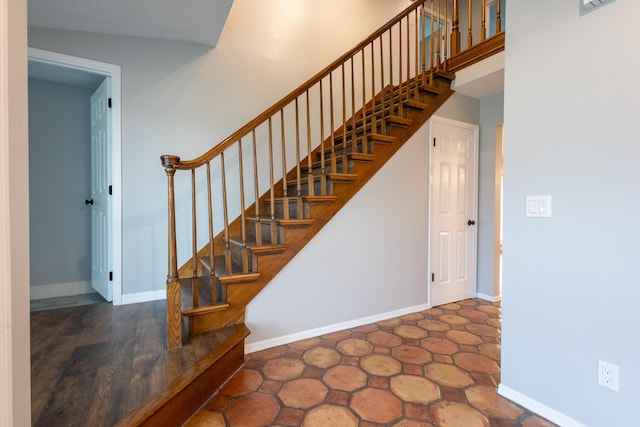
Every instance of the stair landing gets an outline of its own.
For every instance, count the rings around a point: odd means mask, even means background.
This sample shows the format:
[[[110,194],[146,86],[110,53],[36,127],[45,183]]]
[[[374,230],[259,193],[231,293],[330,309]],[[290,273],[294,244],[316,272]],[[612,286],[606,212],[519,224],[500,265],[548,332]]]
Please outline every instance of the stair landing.
[[[245,326],[239,325],[201,334],[179,350],[170,352],[166,350],[166,301],[158,301],[120,306],[105,303],[33,312],[31,318],[32,426],[54,425],[127,426],[180,425],[197,410],[208,397],[241,366],[244,360],[244,338],[249,334]]]

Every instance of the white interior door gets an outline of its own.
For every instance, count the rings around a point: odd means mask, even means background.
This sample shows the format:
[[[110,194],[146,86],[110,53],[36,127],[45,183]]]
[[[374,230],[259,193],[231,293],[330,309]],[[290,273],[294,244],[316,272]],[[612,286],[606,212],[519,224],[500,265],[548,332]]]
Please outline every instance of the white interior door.
[[[431,281],[430,290],[430,303],[432,307],[476,296],[477,226],[477,182],[478,126],[434,116],[431,121],[431,144],[430,222],[429,220]]]
[[[109,107],[110,87],[110,78],[106,78],[90,98],[91,120],[91,198],[92,202],[91,211],[91,224],[92,232],[91,241],[92,256],[91,281],[92,287],[108,301],[112,301],[113,297],[112,283],[110,279],[111,265],[111,234],[112,227],[110,214],[111,210],[109,193],[111,182],[111,111]]]

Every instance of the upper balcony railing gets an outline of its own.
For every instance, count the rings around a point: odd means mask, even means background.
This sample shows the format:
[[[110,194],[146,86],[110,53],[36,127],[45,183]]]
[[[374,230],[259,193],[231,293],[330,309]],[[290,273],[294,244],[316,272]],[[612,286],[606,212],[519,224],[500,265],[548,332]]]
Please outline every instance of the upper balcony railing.
[[[215,277],[252,274],[247,252],[251,244],[277,244],[276,219],[276,198],[281,207],[278,220],[288,220],[301,213],[301,197],[327,197],[327,178],[345,172],[337,169],[336,159],[349,143],[353,153],[369,155],[369,146],[361,141],[362,129],[374,129],[381,134],[386,134],[384,115],[402,116],[402,103],[390,102],[391,96],[407,99],[423,85],[432,84],[434,73],[454,71],[503,47],[501,0],[469,0],[462,10],[458,0],[417,0],[401,13],[306,82],[204,154],[192,160],[183,160],[176,155],[164,155],[161,159],[168,178],[168,253],[167,306],[169,348],[181,347],[181,280],[210,275],[207,286],[214,286]],[[231,258],[230,238],[233,234],[240,241],[242,254],[239,260]],[[467,20],[467,37],[461,40],[460,18]],[[202,256],[207,259],[212,271],[204,273],[199,261]],[[190,306],[197,307],[199,291],[194,290]],[[312,153],[320,156],[320,169],[312,164]],[[210,294],[219,299],[225,299],[220,290],[211,289]]]

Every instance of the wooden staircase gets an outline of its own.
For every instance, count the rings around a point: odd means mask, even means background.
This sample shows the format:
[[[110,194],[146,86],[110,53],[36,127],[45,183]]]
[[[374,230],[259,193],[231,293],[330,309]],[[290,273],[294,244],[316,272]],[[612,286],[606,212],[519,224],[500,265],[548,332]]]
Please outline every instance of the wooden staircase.
[[[288,174],[287,193],[297,195],[284,197],[284,179],[276,183],[273,201],[268,193],[260,197],[258,210],[254,204],[245,211],[244,219],[248,224],[244,241],[241,232],[242,217],[238,218],[229,225],[229,238],[222,233],[215,237],[214,252],[223,253],[214,257],[216,268],[212,275],[209,246],[198,252],[201,272],[197,279],[184,279],[181,283],[182,300],[188,302],[182,309],[182,315],[187,319],[189,334],[222,328],[243,321],[245,307],[269,282],[358,191],[431,116],[454,92],[449,88],[454,75],[440,71],[424,77],[424,82],[418,82],[401,94],[396,88],[382,100],[378,100],[364,125],[337,130],[333,136],[333,147],[327,140],[323,146],[325,152],[319,147],[297,167]],[[299,196],[296,187],[295,174],[298,167],[306,179],[302,180]],[[189,274],[191,261],[183,266],[183,273]],[[199,298],[193,299],[193,288],[198,288]],[[377,117],[377,125],[371,125],[373,115]],[[274,218],[259,214],[273,212]],[[331,162],[335,162],[335,172],[331,172]],[[194,281],[200,281],[199,286],[193,286]],[[196,308],[191,303],[198,300]],[[229,256],[223,255],[228,248]],[[214,278],[212,287],[209,278]]]

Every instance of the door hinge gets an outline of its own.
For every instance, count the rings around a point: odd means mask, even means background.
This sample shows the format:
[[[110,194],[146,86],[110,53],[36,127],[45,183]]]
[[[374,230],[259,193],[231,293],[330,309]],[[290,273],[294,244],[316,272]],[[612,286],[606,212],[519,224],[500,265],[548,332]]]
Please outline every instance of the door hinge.
[[[110,271],[109,274],[109,281],[113,281],[113,271]]]
[[[434,136],[433,141],[433,146],[436,147],[436,139]]]
[[[435,275],[433,272],[431,275],[431,281],[434,282],[435,280]]]
[[[111,195],[112,195],[112,185],[109,185],[108,188],[108,194]]]
[[[108,98],[108,108],[112,108],[112,98]]]

